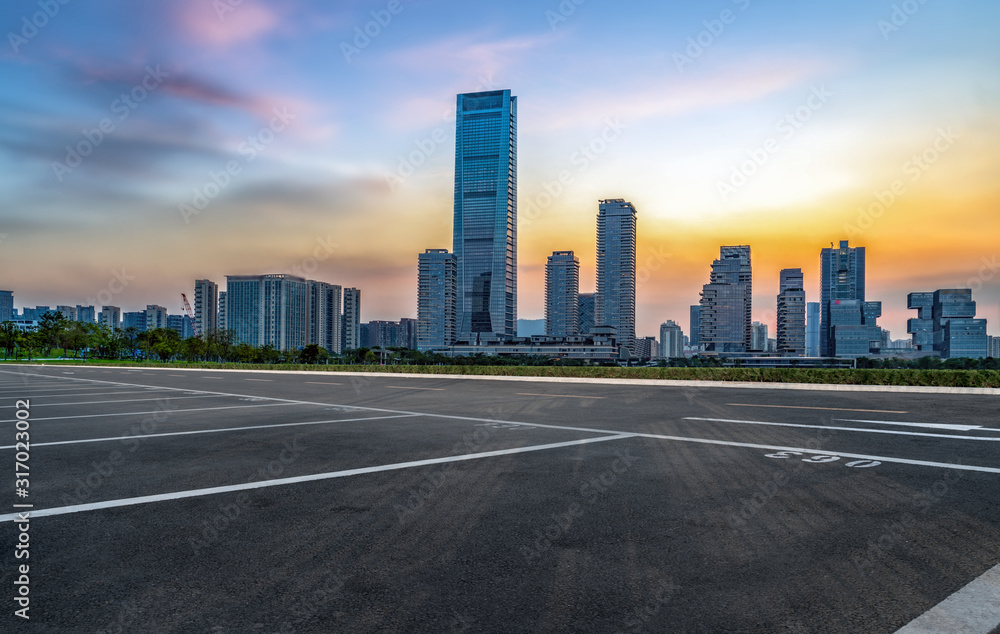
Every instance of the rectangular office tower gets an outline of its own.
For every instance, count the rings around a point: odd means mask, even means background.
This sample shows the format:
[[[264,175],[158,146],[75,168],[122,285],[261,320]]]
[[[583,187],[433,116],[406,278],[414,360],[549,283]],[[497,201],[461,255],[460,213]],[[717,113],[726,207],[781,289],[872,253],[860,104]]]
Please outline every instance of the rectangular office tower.
[[[784,356],[804,356],[806,351],[806,307],[804,285],[804,277],[801,269],[785,269],[780,271],[780,291],[777,297],[777,329],[776,336],[778,353]]]
[[[113,333],[121,328],[121,311],[120,307],[114,306],[102,306],[101,312],[98,315],[98,324],[107,326]]]
[[[699,319],[700,327],[699,340],[707,352],[726,353],[744,352],[753,348],[752,311],[752,274],[751,251],[749,245],[725,246],[720,248],[720,258],[713,262],[709,284],[703,286]]]
[[[806,357],[820,357],[820,319],[821,311],[819,302],[808,302],[806,306]]]
[[[453,248],[458,264],[457,315],[458,336],[463,339],[481,336],[504,339],[516,336],[517,318],[517,142],[517,100],[508,90],[457,95]]]
[[[597,222],[597,291],[595,299],[595,326],[614,326],[618,344],[635,352],[636,257],[637,225],[635,208],[632,203],[621,199],[600,200]]]
[[[579,260],[572,251],[555,251],[547,260],[545,275],[545,305],[546,335],[559,337],[574,336],[579,333]]]
[[[683,334],[682,328],[671,319],[660,325],[659,357],[664,359],[675,358],[684,358]]]
[[[208,279],[195,280],[194,295],[194,329],[202,338],[219,329],[219,318],[218,314],[219,298],[218,284]]]
[[[580,293],[578,296],[578,334],[583,335],[589,334],[595,325],[595,293]]]
[[[308,312],[309,322],[308,343],[314,343],[331,353],[340,353],[342,341],[341,332],[341,304],[342,290],[341,286],[318,281],[307,281],[309,289],[309,305]]]
[[[934,292],[910,293],[907,298],[908,308],[918,310],[918,318],[908,320],[908,333],[913,334],[913,344],[919,351],[935,351],[943,358],[967,357],[974,358],[989,356],[986,319],[976,319],[976,303],[972,298],[972,289],[942,289]]]
[[[824,248],[821,252],[821,301],[820,355],[827,357],[835,356],[835,342],[833,336],[833,322],[831,318],[831,306],[836,306],[835,302],[850,300],[865,301],[865,261],[866,253],[864,247],[850,248],[848,240],[840,241],[840,248]]]
[[[235,332],[235,341],[257,346],[270,345],[279,350],[296,350],[306,346],[308,335],[308,307],[309,295],[307,281],[299,277],[282,274],[249,276],[227,276],[226,307],[227,327]]]
[[[423,350],[451,346],[455,341],[456,333],[457,274],[458,270],[457,257],[444,249],[428,249],[418,256],[418,313],[416,329],[416,349]]]
[[[343,310],[341,332],[341,350],[344,351],[361,348],[361,302],[360,289],[354,288],[344,288],[343,293]]]
[[[13,301],[13,291],[0,290],[0,322],[5,321],[9,321],[13,319],[14,312]]]

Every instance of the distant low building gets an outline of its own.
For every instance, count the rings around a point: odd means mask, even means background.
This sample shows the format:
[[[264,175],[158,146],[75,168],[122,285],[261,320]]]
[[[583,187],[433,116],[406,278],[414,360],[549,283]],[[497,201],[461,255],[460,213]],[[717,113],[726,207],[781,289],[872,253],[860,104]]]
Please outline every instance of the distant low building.
[[[927,292],[911,293],[907,298],[908,308],[918,310],[918,318],[908,320],[907,332],[913,336],[913,344],[918,350],[928,352],[933,351],[943,358],[969,357],[976,358],[988,356],[987,323],[986,319],[975,319],[976,303],[972,298],[972,289],[940,289],[932,293]]]
[[[683,333],[681,327],[671,319],[660,325],[660,340],[658,357],[666,359],[684,357],[685,353],[683,341]]]

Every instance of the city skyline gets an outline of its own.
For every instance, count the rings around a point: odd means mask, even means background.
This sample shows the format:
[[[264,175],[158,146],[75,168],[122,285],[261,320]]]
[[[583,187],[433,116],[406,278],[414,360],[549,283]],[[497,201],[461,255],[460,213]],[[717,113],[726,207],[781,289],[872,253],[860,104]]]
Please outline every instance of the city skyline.
[[[637,336],[655,334],[663,320],[685,321],[720,244],[750,244],[755,254],[754,321],[775,325],[779,270],[801,267],[808,301],[819,300],[819,249],[844,238],[868,249],[868,297],[884,304],[879,324],[905,339],[907,293],[928,289],[971,287],[992,334],[1000,322],[1000,267],[992,237],[1000,233],[996,187],[999,89],[989,63],[999,50],[988,26],[1000,10],[987,2],[927,4],[895,26],[891,7],[851,1],[833,8],[738,2],[713,7],[644,5],[644,21],[589,2],[569,15],[525,3],[470,11],[408,3],[363,47],[353,42],[384,4],[344,7],[246,2],[221,16],[211,6],[193,2],[137,9],[124,3],[64,6],[36,35],[5,47],[2,153],[10,192],[0,208],[1,287],[14,290],[17,305],[89,304],[112,286],[123,288],[108,304],[129,308],[164,303],[175,314],[193,279],[223,280],[233,274],[285,273],[366,289],[365,320],[415,317],[413,253],[450,246],[455,94],[508,87],[520,96],[518,318],[542,317],[545,257],[556,248],[581,254],[580,293],[596,289],[592,212],[597,200],[623,196],[643,212],[636,264],[647,280],[637,291]],[[600,34],[627,22],[631,38],[616,50],[588,51]],[[5,6],[0,13],[8,32],[21,33],[21,7]],[[94,146],[75,168],[66,146],[85,147]]]

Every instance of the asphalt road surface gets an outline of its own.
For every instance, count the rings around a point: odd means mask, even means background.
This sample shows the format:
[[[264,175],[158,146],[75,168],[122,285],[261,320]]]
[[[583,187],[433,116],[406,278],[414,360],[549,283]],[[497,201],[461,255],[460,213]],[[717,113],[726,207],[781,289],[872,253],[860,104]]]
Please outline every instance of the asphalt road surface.
[[[1000,396],[650,386],[343,375],[10,366],[0,369],[0,473],[0,581],[4,590],[0,632],[895,632],[924,614],[925,631],[949,631],[954,614],[982,611],[969,631],[985,634],[998,625],[1000,542]]]

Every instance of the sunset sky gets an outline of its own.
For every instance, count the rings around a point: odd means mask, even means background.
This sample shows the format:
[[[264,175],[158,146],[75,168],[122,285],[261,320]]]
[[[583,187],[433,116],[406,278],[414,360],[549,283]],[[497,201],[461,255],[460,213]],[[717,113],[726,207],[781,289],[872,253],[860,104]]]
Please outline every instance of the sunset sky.
[[[410,0],[326,3],[291,0],[67,1],[3,3],[0,65],[0,287],[15,292],[15,307],[110,302],[130,311],[157,302],[180,314],[180,295],[206,276],[224,287],[226,275],[286,272],[362,289],[363,321],[416,316],[416,255],[427,248],[451,248],[455,94],[508,87],[518,97],[519,219],[519,318],[542,318],[544,261],[554,250],[574,250],[581,260],[581,292],[594,290],[597,200],[623,197],[636,205],[639,226],[637,335],[658,335],[658,324],[672,318],[684,326],[721,244],[752,246],[755,318],[774,327],[779,269],[802,267],[809,301],[819,301],[819,250],[843,239],[868,248],[868,299],[884,302],[882,325],[904,339],[907,292],[971,286],[990,334],[1000,334],[1000,8],[996,0],[844,0],[834,3],[749,0],[614,3],[603,0],[473,3]]]

